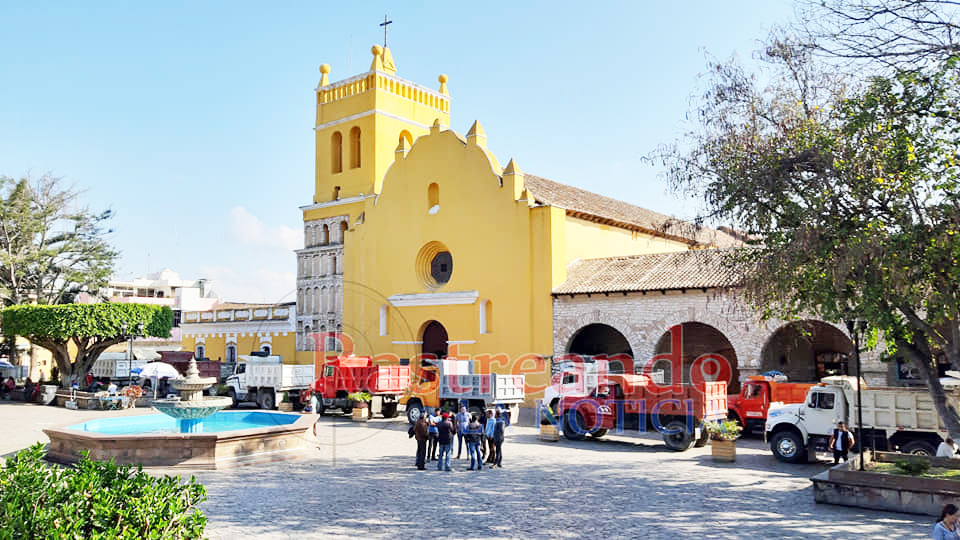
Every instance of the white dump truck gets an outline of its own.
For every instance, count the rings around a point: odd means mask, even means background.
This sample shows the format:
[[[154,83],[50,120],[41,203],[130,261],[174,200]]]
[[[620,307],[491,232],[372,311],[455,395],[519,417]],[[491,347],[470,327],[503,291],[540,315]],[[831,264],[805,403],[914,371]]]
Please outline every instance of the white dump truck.
[[[937,445],[949,435],[934,406],[932,397],[926,388],[906,387],[867,387],[861,378],[862,411],[863,433],[857,432],[857,378],[850,376],[830,376],[810,388],[803,403],[791,404],[771,404],[765,426],[765,438],[777,459],[791,463],[802,463],[815,460],[817,450],[828,451],[827,445],[838,421],[843,421],[854,434],[858,444],[879,450],[891,450],[915,454],[935,455]],[[949,404],[960,411],[960,387],[948,384],[945,388]]]
[[[229,388],[226,394],[233,399],[234,407],[243,402],[255,402],[263,409],[274,409],[282,398],[283,393],[287,392],[291,403],[300,404],[300,392],[309,388],[315,378],[313,365],[299,365],[283,364],[280,356],[252,356],[240,355],[233,373],[224,382]]]
[[[94,377],[103,378],[108,378],[112,381],[120,383],[136,377],[131,376],[131,369],[143,368],[148,361],[141,359],[135,359],[131,360],[129,354],[124,352],[105,352],[100,355],[91,368],[90,372]]]

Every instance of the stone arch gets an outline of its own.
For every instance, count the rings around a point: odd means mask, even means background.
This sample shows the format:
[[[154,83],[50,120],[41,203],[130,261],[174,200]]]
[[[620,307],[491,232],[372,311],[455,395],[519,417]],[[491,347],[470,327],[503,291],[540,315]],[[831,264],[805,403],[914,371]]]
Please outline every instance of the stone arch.
[[[609,366],[609,372],[616,373],[633,372],[633,351],[625,335],[611,326],[601,323],[591,323],[579,329],[572,337],[567,346],[566,353],[584,356],[604,356],[610,359]]]
[[[760,357],[760,371],[776,370],[786,374],[791,381],[804,382],[815,382],[826,376],[833,375],[855,375],[855,368],[851,352],[853,344],[846,330],[837,325],[814,319],[805,319],[785,323],[770,334],[762,347]]]
[[[343,157],[343,139],[342,135],[338,130],[331,135],[331,172],[335,174],[342,172],[343,168],[342,155]]]
[[[663,382],[667,384],[674,383],[671,368],[676,369],[676,361],[679,360],[680,374],[684,383],[700,380],[727,380],[729,393],[739,393],[740,383],[739,366],[735,347],[729,337],[717,327],[700,321],[686,321],[667,328],[656,342],[651,360],[656,359],[651,366],[653,370],[663,372]],[[675,350],[678,345],[680,350]]]
[[[592,324],[600,324],[608,326],[625,336],[632,351],[636,356],[638,349],[636,345],[642,341],[642,335],[638,334],[633,328],[624,325],[621,317],[616,317],[603,310],[594,310],[573,319],[566,324],[557,324],[555,330],[555,354],[561,354],[567,351],[576,333],[581,329]]]

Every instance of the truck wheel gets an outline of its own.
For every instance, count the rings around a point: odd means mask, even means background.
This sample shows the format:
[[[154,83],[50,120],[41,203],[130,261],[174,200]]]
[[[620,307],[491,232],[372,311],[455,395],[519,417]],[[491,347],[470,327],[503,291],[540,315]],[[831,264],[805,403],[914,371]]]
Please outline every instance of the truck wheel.
[[[473,406],[468,407],[468,412],[471,416],[476,415],[479,419],[484,415],[483,408],[474,404]]]
[[[773,453],[778,460],[789,463],[802,463],[807,459],[800,435],[792,431],[782,431],[775,434],[771,440],[770,446]]]
[[[901,452],[908,454],[919,455],[932,457],[936,455],[936,451],[932,444],[926,441],[912,441],[903,445]]]
[[[232,401],[232,403],[231,407],[233,408],[237,408],[239,404],[235,390],[231,388],[227,391],[227,395]]]
[[[270,391],[262,392],[260,398],[260,403],[262,408],[267,410],[271,410],[275,409],[275,401],[274,392]]]
[[[398,413],[398,405],[395,401],[390,403],[383,403],[381,411],[384,418],[391,419],[397,417]]]
[[[608,431],[606,428],[600,428],[590,433],[591,438],[600,438],[604,436]]]
[[[663,439],[665,444],[670,450],[677,451],[684,451],[689,448],[693,441],[692,434],[687,432],[685,423],[677,420],[667,423],[666,430],[674,433],[663,433]]]
[[[563,416],[563,434],[567,439],[577,441],[585,439],[585,421],[581,411],[568,411]],[[571,425],[571,416],[572,416],[576,425]]]
[[[421,404],[419,400],[408,402],[406,409],[406,413],[409,424],[415,424],[424,413]]]

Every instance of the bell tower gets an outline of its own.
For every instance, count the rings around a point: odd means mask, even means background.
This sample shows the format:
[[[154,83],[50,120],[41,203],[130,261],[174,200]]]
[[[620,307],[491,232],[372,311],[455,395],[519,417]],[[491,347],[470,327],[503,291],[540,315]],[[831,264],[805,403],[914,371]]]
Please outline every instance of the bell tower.
[[[437,121],[448,126],[450,106],[446,75],[439,75],[439,90],[433,90],[398,77],[390,49],[375,44],[371,50],[373,57],[370,71],[336,82],[329,82],[330,67],[327,63],[320,66],[321,80],[316,90],[317,106],[315,127],[316,141],[316,170],[314,204],[361,196],[380,193],[384,174],[395,158],[395,152],[401,142],[408,150],[416,138],[429,132],[429,127]]]

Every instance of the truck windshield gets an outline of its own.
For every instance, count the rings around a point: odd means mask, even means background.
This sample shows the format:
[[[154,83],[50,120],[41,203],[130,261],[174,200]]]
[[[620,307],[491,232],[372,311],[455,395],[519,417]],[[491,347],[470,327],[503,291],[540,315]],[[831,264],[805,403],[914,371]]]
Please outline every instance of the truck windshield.
[[[834,407],[835,397],[833,393],[821,392],[813,392],[810,396],[808,407],[822,409],[833,409]]]
[[[563,375],[562,384],[570,384],[576,382],[577,378],[576,374],[572,373],[568,373]]]
[[[746,399],[753,399],[761,397],[762,393],[762,389],[760,385],[752,384],[747,386]]]

